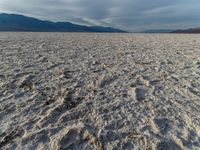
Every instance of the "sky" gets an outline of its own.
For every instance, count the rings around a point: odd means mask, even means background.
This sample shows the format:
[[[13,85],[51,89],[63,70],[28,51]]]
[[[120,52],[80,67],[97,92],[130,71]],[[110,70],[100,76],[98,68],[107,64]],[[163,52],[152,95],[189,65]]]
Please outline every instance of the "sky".
[[[5,13],[10,13],[21,14],[46,20],[57,21],[68,21],[70,22],[84,25],[107,26],[123,29],[129,31],[140,31],[152,29],[184,29],[194,27],[200,27],[200,0],[0,0],[0,12]]]

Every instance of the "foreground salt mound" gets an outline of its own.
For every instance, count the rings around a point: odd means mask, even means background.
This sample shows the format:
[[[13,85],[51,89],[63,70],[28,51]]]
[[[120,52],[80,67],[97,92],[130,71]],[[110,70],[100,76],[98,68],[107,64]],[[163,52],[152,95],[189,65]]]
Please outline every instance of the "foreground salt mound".
[[[140,34],[108,34],[86,33],[0,33],[0,40],[0,149],[104,149],[154,149],[163,150],[200,149],[200,47],[200,40],[198,35],[190,35],[150,34],[146,35]]]

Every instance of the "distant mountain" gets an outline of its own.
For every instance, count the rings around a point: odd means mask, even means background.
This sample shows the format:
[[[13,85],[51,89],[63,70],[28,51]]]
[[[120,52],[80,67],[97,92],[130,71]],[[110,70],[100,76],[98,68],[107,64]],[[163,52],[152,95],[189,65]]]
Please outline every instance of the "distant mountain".
[[[143,31],[145,33],[169,33],[174,31],[170,29],[152,29]]]
[[[23,31],[42,32],[127,32],[122,30],[109,27],[95,26],[88,26],[73,24],[69,22],[56,22],[40,20],[35,18],[23,16],[24,15],[11,14],[7,14],[3,13],[1,14],[0,15],[0,31]]]
[[[200,28],[189,28],[191,29],[181,30],[176,30],[171,33],[200,33]]]

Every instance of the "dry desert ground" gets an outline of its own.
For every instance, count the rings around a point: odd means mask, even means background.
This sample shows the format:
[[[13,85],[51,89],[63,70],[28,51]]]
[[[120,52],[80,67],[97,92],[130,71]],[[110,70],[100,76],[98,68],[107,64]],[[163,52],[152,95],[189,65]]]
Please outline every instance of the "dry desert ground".
[[[200,35],[184,34],[130,34],[108,33],[11,33],[5,32],[0,34],[0,149],[37,150],[56,150],[60,149],[73,150],[79,149],[90,150],[134,150],[190,150],[200,150]]]

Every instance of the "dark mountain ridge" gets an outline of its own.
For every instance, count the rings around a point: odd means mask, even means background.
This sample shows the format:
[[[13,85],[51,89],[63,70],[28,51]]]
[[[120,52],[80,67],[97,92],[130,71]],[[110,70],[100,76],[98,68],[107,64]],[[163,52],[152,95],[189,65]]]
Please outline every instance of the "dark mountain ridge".
[[[189,28],[191,29],[180,30],[176,30],[171,33],[200,33],[200,28]]]
[[[95,26],[89,26],[79,25],[68,22],[55,22],[43,20],[35,19],[37,18],[29,17],[25,16],[16,14],[7,14],[4,13],[0,14],[0,31],[21,31],[40,32],[127,32],[122,30],[109,27]]]

